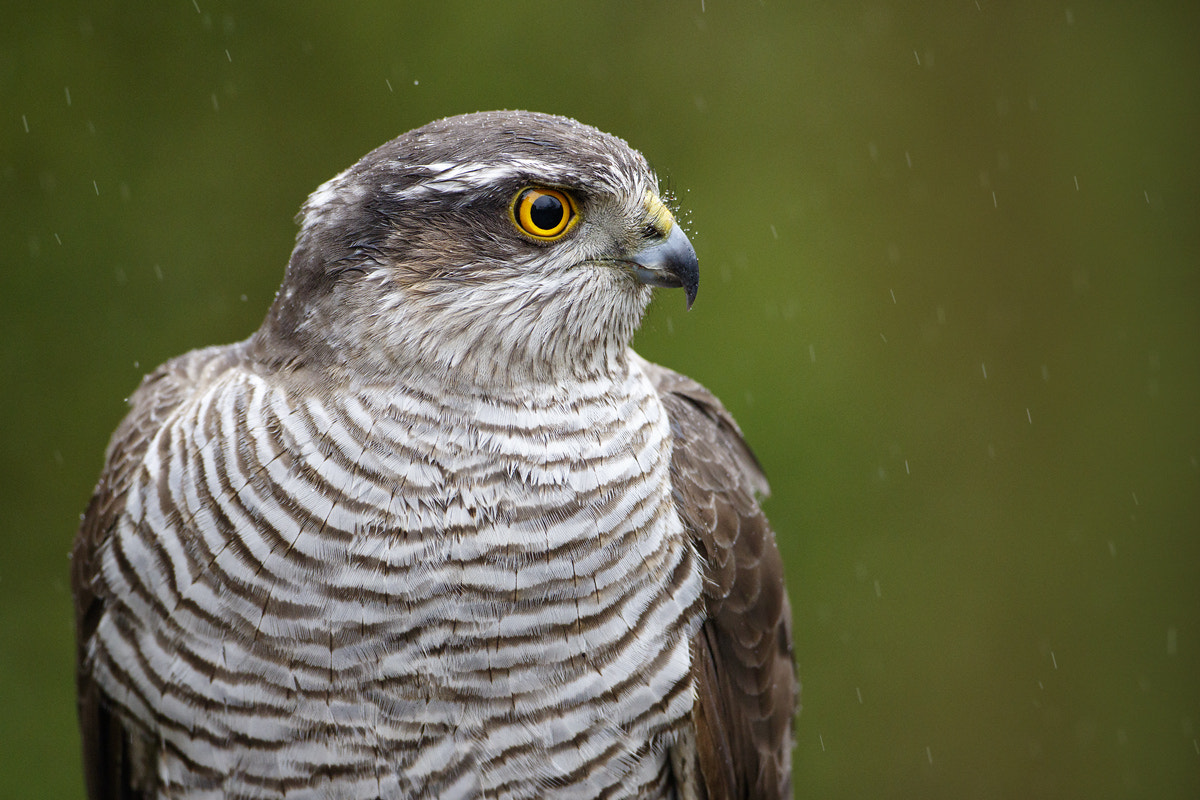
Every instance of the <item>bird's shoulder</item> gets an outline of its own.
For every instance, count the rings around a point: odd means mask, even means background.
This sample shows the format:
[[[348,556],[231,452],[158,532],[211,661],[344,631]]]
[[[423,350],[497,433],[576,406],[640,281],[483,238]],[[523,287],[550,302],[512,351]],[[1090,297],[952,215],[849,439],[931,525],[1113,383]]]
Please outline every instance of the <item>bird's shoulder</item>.
[[[107,516],[110,506],[123,498],[133,476],[154,437],[184,403],[201,392],[222,374],[244,363],[244,343],[195,350],[167,361],[145,377],[127,401],[129,410],[111,437],[106,450],[103,472],[93,494],[92,502],[84,516],[84,529],[88,528],[89,518]]]
[[[792,725],[799,692],[792,649],[790,608],[784,584],[782,563],[774,534],[757,501],[769,491],[764,472],[733,418],[716,397],[695,380],[646,361],[641,367],[655,388],[669,419],[673,446],[671,462],[672,491],[676,509],[705,563],[706,619],[692,641],[697,700],[693,713],[695,758],[702,781],[696,796],[711,798],[769,798],[790,796],[790,760]]]
[[[732,477],[737,481],[736,489],[753,497],[767,497],[771,490],[762,468],[733,417],[715,395],[697,381],[663,366],[640,359],[640,365],[658,394],[667,412],[675,439],[688,456],[703,457],[698,461],[690,459],[680,466],[697,467],[702,463],[711,463],[716,469],[730,472],[722,475],[723,483]]]
[[[104,611],[105,601],[93,583],[100,568],[100,550],[120,520],[138,470],[155,435],[187,401],[227,371],[243,363],[243,345],[229,345],[196,350],[170,360],[146,376],[128,400],[129,411],[112,436],[106,450],[104,467],[82,519],[71,555],[71,579],[76,611],[78,700],[89,798],[130,798],[142,796],[135,787],[149,779],[149,756],[136,736],[131,735],[111,711],[87,668],[87,651]]]

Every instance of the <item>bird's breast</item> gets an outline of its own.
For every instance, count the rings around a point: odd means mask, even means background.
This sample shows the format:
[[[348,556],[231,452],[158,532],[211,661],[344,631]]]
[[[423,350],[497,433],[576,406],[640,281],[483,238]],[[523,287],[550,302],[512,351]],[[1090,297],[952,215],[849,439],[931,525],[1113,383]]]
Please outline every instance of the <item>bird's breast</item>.
[[[229,379],[186,407],[152,445],[125,518],[107,551],[102,579],[121,604],[101,624],[94,656],[100,681],[132,698],[134,712],[182,754],[178,769],[215,775],[248,770],[247,781],[337,767],[376,781],[382,769],[402,797],[405,785],[470,796],[505,786],[537,795],[616,792],[631,796],[654,794],[666,779],[663,746],[691,708],[689,641],[700,616],[700,564],[671,503],[669,468],[670,434],[662,406],[639,373],[622,381],[569,387],[558,393],[516,400],[448,399],[416,391],[364,387],[331,400],[284,390],[249,374]],[[250,744],[248,754],[220,746],[233,734]]]

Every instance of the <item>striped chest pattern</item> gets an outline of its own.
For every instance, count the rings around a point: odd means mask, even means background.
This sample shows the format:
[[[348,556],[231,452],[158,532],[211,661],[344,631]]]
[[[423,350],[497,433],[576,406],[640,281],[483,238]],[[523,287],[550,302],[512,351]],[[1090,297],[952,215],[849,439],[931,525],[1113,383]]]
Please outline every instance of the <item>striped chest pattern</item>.
[[[88,654],[98,680],[156,744],[164,797],[653,797],[666,793],[667,761],[663,748],[692,706],[689,644],[700,614],[701,567],[670,501],[670,433],[662,407],[636,364],[623,382],[577,385],[523,401],[445,399],[394,389],[286,393],[251,373],[233,369],[182,406],[152,441],[127,502],[127,512],[103,551],[99,588],[112,602]]]

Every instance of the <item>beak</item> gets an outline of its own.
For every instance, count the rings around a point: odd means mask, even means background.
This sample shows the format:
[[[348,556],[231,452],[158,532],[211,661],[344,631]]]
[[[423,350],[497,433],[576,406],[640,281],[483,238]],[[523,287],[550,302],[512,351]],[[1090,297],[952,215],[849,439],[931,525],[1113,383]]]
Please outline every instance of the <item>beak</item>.
[[[669,235],[632,255],[628,260],[632,267],[632,271],[639,282],[652,286],[672,288],[684,288],[687,299],[687,307],[689,311],[698,292],[699,266],[695,250],[679,225],[675,222],[671,226]]]

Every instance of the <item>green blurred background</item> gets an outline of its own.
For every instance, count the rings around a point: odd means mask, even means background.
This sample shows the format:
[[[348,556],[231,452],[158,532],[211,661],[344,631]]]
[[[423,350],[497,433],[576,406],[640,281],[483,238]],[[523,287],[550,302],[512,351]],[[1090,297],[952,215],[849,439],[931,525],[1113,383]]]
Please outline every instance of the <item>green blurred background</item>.
[[[702,262],[702,293],[690,314],[677,293],[658,298],[637,341],[640,351],[708,384],[738,417],[773,481],[768,507],[787,561],[804,693],[794,760],[797,797],[1019,798],[1200,797],[1200,5],[1193,3],[736,3],[517,4],[267,3],[176,0],[108,10],[87,2],[8,3],[0,36],[0,711],[0,797],[80,797],[67,552],[125,398],[149,368],[189,348],[245,338],[258,324],[282,275],[295,232],[293,216],[308,192],[382,142],[441,115],[514,106],[566,114],[620,135],[645,152],[678,199]]]

